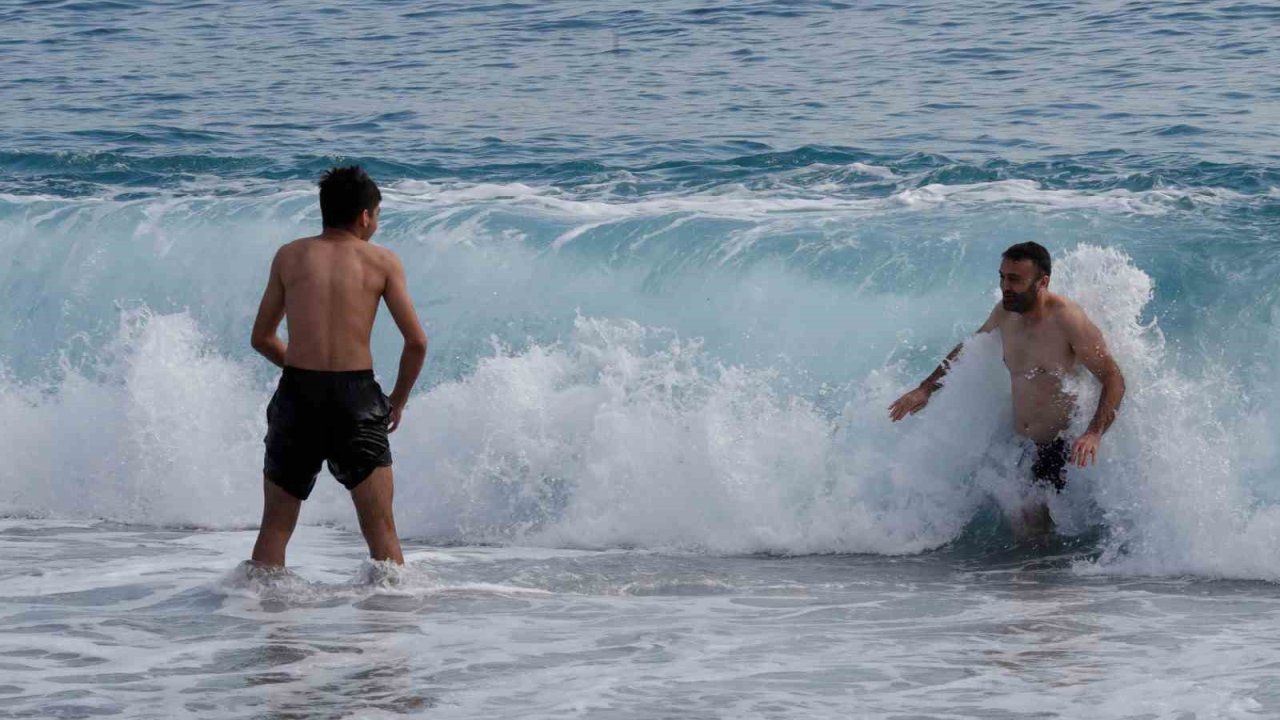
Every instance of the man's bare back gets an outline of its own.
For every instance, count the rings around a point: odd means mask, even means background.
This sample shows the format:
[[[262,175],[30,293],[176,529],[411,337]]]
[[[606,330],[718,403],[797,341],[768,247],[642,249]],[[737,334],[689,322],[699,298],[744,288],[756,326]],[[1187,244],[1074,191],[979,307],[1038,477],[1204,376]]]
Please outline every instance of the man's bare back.
[[[283,566],[286,548],[302,502],[310,495],[323,462],[351,495],[373,559],[403,562],[392,513],[393,480],[388,435],[398,427],[411,390],[426,357],[427,339],[414,311],[401,262],[391,251],[368,243],[378,226],[381,195],[373,181],[358,167],[332,169],[320,183],[320,203],[325,226],[322,234],[293,241],[280,249],[274,258],[252,333],[252,347],[285,371],[269,406],[264,470],[264,516],[252,559],[261,566]],[[390,396],[385,396],[373,375],[370,340],[379,302],[384,300],[404,338],[396,384]],[[287,317],[289,344],[276,335],[279,324]]]
[[[276,272],[284,293],[289,343],[285,358],[285,365],[306,369],[337,371],[372,368],[370,338],[378,306],[394,272],[395,259],[391,252],[353,237],[322,235],[296,240],[280,249],[276,261]]]
[[[296,240],[280,248],[273,263],[271,282],[283,298],[283,314],[287,321],[289,341],[283,365],[318,370],[351,370],[372,368],[370,338],[379,303],[384,298],[397,324],[416,325],[416,316],[406,289],[403,269],[398,258],[391,251],[371,244],[348,233],[336,232]]]
[[[408,346],[425,354],[426,337],[418,321],[408,290],[403,266],[395,254],[345,230],[326,230],[322,235],[298,239],[280,248],[272,264],[268,285],[253,332],[255,348],[278,365],[318,371],[364,370],[372,367],[370,340],[379,302],[384,299]],[[391,395],[395,428],[417,374],[402,363],[396,386]],[[287,346],[274,334],[281,320],[286,318],[289,341]]]

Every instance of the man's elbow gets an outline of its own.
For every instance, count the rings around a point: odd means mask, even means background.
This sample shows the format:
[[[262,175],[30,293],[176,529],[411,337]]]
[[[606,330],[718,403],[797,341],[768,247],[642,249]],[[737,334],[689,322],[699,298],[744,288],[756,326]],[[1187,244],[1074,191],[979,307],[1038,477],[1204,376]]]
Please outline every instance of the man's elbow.
[[[405,352],[418,355],[425,356],[427,352],[428,344],[428,339],[424,331],[405,336],[404,345]]]
[[[251,335],[250,342],[252,349],[259,353],[264,353],[266,349],[270,346],[270,337],[261,335],[254,333],[256,334]]]

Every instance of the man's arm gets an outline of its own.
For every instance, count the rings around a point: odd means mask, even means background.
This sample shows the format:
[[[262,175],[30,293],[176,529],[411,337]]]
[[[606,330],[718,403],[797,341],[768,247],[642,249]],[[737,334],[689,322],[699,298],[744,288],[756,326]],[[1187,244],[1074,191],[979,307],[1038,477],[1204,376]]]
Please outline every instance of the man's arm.
[[[941,380],[949,371],[952,364],[963,350],[963,342],[954,348],[931,374],[916,388],[900,397],[889,408],[891,421],[896,422],[909,415],[917,413],[926,406],[932,394],[942,387]],[[1005,311],[998,302],[977,333],[989,333],[998,327]]]
[[[1113,423],[1126,390],[1123,374],[1108,350],[1103,335],[1082,310],[1074,307],[1065,318],[1068,339],[1076,355],[1085,366],[1103,385],[1095,413],[1086,431],[1075,443],[1072,454],[1072,461],[1082,468],[1096,461],[1096,453],[1101,437]]]
[[[273,259],[268,280],[251,334],[251,344],[253,348],[277,366],[283,367],[285,362],[286,344],[277,336],[277,329],[285,314],[285,293],[279,270],[282,248]]]
[[[413,386],[425,362],[428,343],[427,336],[418,319],[409,294],[403,265],[395,254],[387,251],[390,264],[384,296],[386,304],[404,339],[396,382],[390,397],[392,410],[389,432],[393,432],[398,426]]]

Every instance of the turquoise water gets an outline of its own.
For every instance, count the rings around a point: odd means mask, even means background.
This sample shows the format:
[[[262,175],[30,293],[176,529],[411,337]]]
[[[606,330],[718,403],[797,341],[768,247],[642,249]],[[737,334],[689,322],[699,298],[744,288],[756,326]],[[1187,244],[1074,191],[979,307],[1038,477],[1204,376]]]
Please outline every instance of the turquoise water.
[[[337,717],[387,714],[716,716],[720,715],[990,717],[1256,717],[1280,709],[1268,676],[1280,539],[1277,289],[1280,249],[1280,11],[1250,3],[644,4],[170,3],[117,1],[8,4],[0,10],[0,432],[3,607],[0,692],[16,699],[1,715],[283,717],[324,696]],[[361,162],[385,191],[379,242],[399,252],[432,343],[428,366],[395,438],[398,522],[416,552],[410,580],[394,588],[358,575],[354,517],[339,486],[324,476],[304,511],[295,582],[265,587],[233,574],[257,524],[264,413],[276,372],[248,348],[247,335],[274,248],[320,226],[314,180],[338,162]],[[1066,492],[1049,500],[1060,534],[1050,548],[1015,548],[999,509],[1024,493],[1022,449],[1009,432],[1007,376],[991,343],[974,342],[927,413],[893,427],[884,408],[978,326],[993,303],[998,254],[1029,238],[1055,253],[1053,287],[1080,302],[1103,330],[1129,381],[1129,396],[1092,469],[1072,472]],[[349,645],[374,656],[394,650],[411,682],[361,701],[375,666],[315,683],[305,670],[331,648]],[[375,370],[389,383],[399,342],[386,317],[375,332]],[[472,666],[411,648],[427,630],[447,632]],[[76,657],[124,662],[131,670],[83,673]],[[1071,386],[1089,408],[1097,389],[1086,376]],[[175,675],[146,659],[183,656]],[[280,654],[254,654],[278,630]],[[561,622],[602,628],[578,639]],[[478,633],[494,611],[513,622]],[[216,645],[217,622],[241,629]]]

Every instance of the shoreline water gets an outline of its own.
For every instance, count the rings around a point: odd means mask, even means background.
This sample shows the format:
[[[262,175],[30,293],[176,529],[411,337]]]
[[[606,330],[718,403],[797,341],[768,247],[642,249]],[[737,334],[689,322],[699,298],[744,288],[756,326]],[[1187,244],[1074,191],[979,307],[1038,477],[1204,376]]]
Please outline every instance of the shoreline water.
[[[1178,711],[1224,717],[1259,717],[1280,708],[1270,671],[1279,597],[1273,584],[1077,576],[1062,556],[1009,555],[999,558],[825,556],[724,558],[644,552],[405,545],[411,578],[386,588],[361,576],[362,543],[355,534],[305,526],[291,549],[297,574],[282,582],[246,585],[232,570],[252,543],[252,532],[187,532],[63,525],[58,521],[5,520],[0,532],[4,561],[5,694],[10,711],[87,715],[230,717],[262,716],[383,717],[422,714],[470,718],[494,712],[530,718],[568,712],[586,716],[716,716],[742,712],[766,717],[977,713],[989,716],[1040,712],[1113,718]]]

